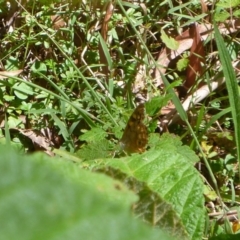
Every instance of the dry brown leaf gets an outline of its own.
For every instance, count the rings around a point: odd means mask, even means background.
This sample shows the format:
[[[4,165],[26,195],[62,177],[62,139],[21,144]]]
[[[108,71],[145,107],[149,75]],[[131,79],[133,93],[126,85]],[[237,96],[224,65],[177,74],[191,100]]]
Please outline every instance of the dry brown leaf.
[[[51,18],[53,26],[54,29],[57,30],[60,28],[62,28],[66,26],[67,25],[63,18],[61,16],[57,15],[52,15]]]
[[[163,86],[163,82],[160,73],[164,74],[170,62],[192,46],[193,42],[193,40],[190,36],[189,30],[188,30],[181,34],[183,35],[174,38],[179,42],[179,46],[178,50],[174,51],[170,51],[169,49],[165,48],[161,51],[158,57],[157,64],[158,62],[159,67],[155,69],[155,79],[154,84],[155,82],[156,87],[161,86]],[[218,28],[219,28],[220,33],[225,35],[236,32],[240,29],[240,19],[236,19],[238,20],[231,20],[227,21],[223,24],[219,24]],[[213,25],[211,24],[202,24],[197,26],[199,32],[201,36],[202,41],[206,40],[212,33],[213,35]]]
[[[23,135],[30,139],[32,142],[35,148],[35,150],[44,150],[48,155],[53,156],[54,154],[49,150],[52,145],[53,145],[51,141],[42,134],[39,132],[35,130],[30,130],[24,129],[26,130],[19,129],[15,129],[17,130]]]
[[[184,82],[184,86],[187,90],[188,89],[194,85],[197,79],[197,77],[201,75],[203,71],[202,67],[202,63],[206,62],[205,61],[205,55],[203,43],[201,40],[200,34],[196,24],[192,25],[189,32],[192,39],[193,39],[193,43],[190,51],[189,62],[186,73],[186,81]]]
[[[132,89],[133,93],[137,94],[141,92],[145,88],[146,84],[146,66],[143,64],[139,64],[137,67],[137,72],[134,83],[133,84]]]
[[[103,21],[101,30],[101,34],[105,42],[107,41],[108,25],[108,23],[110,20],[114,10],[114,7],[112,3],[110,1],[106,8],[106,13]],[[109,70],[108,67],[108,63],[100,42],[99,43],[99,47],[100,63],[102,63],[104,65],[102,69],[103,69],[103,74],[107,76],[108,77]]]
[[[136,72],[135,80],[133,81],[132,90],[134,94],[135,92],[137,100],[138,99],[141,99],[142,101],[146,101],[148,98],[145,93],[146,83],[147,76],[153,75],[152,74],[151,70],[149,70],[144,62],[145,61],[137,61]],[[143,59],[144,59],[145,55],[146,55],[145,51],[142,51],[142,47],[140,43],[137,42],[135,43],[137,47],[135,52],[136,58]],[[140,3],[139,5],[142,9],[145,17],[146,15],[147,17],[147,7],[144,3]],[[145,36],[147,35],[148,30],[143,28],[143,30],[142,35]],[[148,70],[148,74],[147,72]]]
[[[202,11],[202,13],[208,13],[209,12],[208,8],[206,4],[203,0],[200,0]],[[208,22],[209,22],[209,15],[206,16],[206,17],[203,18]]]
[[[103,21],[101,30],[101,34],[104,40],[107,41],[108,26],[108,22],[109,22],[113,14],[113,12],[114,8],[112,3],[110,1],[106,9],[106,13]]]
[[[17,76],[21,73],[22,73],[23,70],[15,70],[11,71],[0,71],[0,80],[5,79],[9,77],[13,77]]]

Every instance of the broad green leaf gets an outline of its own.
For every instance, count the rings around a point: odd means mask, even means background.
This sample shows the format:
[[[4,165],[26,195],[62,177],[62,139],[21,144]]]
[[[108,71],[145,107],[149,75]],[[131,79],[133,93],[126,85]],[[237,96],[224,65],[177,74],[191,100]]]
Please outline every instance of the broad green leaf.
[[[82,159],[87,160],[93,160],[101,158],[105,158],[109,157],[111,153],[110,150],[113,147],[110,142],[106,139],[101,139],[103,140],[96,140],[86,145],[83,145],[82,148],[77,151],[76,155]],[[97,136],[96,137],[97,139]]]
[[[87,131],[78,138],[82,141],[91,142],[93,142],[99,140],[105,139],[107,135],[106,131],[102,130],[104,129],[98,128],[92,128],[91,130]]]
[[[237,10],[233,12],[233,16],[238,17],[239,19],[240,15],[240,10]]]
[[[240,233],[236,234],[222,234],[209,238],[209,240],[239,240],[240,238]]]
[[[142,213],[144,219],[146,220],[146,214],[148,215],[147,219],[154,219],[155,216],[160,216],[158,220],[154,222],[154,225],[161,226],[166,225],[166,216],[168,216],[168,210],[164,215],[162,207],[153,207],[151,211],[148,207],[152,199],[156,199],[155,204],[156,206],[163,205],[159,199],[162,198],[165,202],[170,203],[177,216],[175,222],[179,221],[177,217],[181,219],[183,225],[183,229],[177,228],[179,232],[182,232],[182,239],[185,239],[184,230],[186,230],[191,239],[201,239],[203,233],[204,223],[204,217],[205,213],[204,208],[203,187],[203,183],[199,174],[194,167],[194,163],[198,159],[190,149],[185,146],[181,146],[181,142],[177,138],[170,138],[168,135],[159,139],[159,145],[154,149],[148,151],[140,155],[138,153],[131,156],[118,159],[107,160],[102,163],[125,174],[126,179],[130,178],[134,180],[136,186],[144,183],[149,189],[149,193],[144,196],[145,205],[140,202],[140,208],[143,209],[145,208],[147,213]],[[175,225],[167,225],[165,229],[171,229],[172,233],[177,230]],[[136,188],[138,193],[143,191],[146,192],[143,188],[138,189]],[[180,233],[176,233],[177,237]],[[172,142],[168,140],[172,139]]]
[[[1,171],[0,186],[0,239],[36,240],[61,239],[93,239],[104,240],[109,239],[113,240],[132,239],[162,239],[171,240],[168,236],[160,230],[152,229],[148,226],[143,224],[132,217],[129,211],[130,203],[135,199],[131,197],[124,204],[117,199],[118,195],[133,196],[126,190],[122,191],[121,184],[107,177],[82,170],[75,164],[41,155],[22,156],[5,146],[0,147],[1,156],[0,167]],[[111,188],[110,192],[115,193],[115,195],[106,194],[107,188]]]

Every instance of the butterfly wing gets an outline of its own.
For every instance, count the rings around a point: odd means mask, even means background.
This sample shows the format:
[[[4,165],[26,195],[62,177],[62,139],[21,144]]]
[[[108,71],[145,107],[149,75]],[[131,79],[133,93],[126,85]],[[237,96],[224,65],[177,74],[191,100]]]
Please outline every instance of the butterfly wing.
[[[140,104],[134,111],[130,118],[129,119],[125,129],[122,137],[120,141],[122,145],[124,150],[129,153],[140,152],[144,152],[147,144],[148,140],[147,128],[146,127],[143,123],[145,112],[144,104]]]

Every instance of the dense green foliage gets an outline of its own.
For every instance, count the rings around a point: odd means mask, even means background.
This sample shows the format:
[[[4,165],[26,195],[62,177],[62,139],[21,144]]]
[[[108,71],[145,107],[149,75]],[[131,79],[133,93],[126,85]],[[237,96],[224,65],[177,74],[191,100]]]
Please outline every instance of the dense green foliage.
[[[0,1],[0,60],[1,65],[0,74],[0,146],[0,174],[0,239],[75,239],[80,237],[86,239],[235,239],[240,227],[237,214],[240,200],[238,187],[240,176],[240,121],[239,116],[240,106],[238,81],[239,41],[238,24],[240,0],[211,2],[199,1],[158,1],[154,0],[140,1],[64,1],[31,0],[18,2],[12,1]],[[132,110],[140,102],[145,102],[147,116],[143,123],[147,125],[149,135],[147,151],[140,154],[127,155],[118,144]],[[36,151],[43,151],[53,158],[40,154],[26,155]],[[209,204],[214,205],[215,215],[211,215]],[[234,210],[234,220],[225,216]],[[203,86],[209,93],[204,96]],[[131,210],[137,218],[132,217]]]

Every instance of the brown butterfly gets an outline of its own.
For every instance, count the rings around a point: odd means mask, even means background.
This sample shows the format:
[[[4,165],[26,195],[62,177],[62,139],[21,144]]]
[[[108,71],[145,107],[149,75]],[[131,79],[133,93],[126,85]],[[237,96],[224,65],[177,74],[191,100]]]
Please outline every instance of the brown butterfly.
[[[124,151],[128,153],[140,153],[144,152],[148,141],[148,135],[146,126],[143,123],[144,118],[145,114],[145,109],[144,104],[140,104],[134,111],[129,119],[120,142],[122,146]]]

